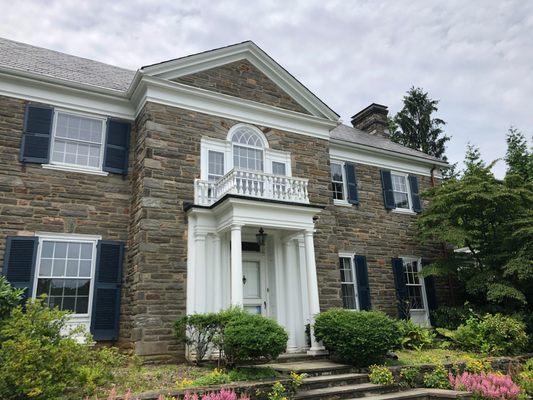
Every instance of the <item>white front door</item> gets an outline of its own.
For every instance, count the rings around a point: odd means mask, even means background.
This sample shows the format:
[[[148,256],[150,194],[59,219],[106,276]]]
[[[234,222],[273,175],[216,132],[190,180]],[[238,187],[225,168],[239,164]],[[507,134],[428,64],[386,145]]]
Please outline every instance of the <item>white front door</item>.
[[[406,283],[410,304],[410,317],[411,321],[420,326],[430,326],[425,287],[423,278],[419,276],[421,269],[421,259],[410,257],[404,257],[403,259],[405,276],[406,276]]]
[[[268,316],[266,290],[266,272],[261,257],[258,255],[243,255],[243,285],[244,293],[243,302],[244,309],[251,313]]]

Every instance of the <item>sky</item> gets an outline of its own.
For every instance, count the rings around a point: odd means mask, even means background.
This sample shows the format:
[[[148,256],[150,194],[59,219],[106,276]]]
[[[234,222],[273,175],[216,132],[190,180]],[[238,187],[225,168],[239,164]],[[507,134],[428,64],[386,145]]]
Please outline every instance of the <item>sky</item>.
[[[530,139],[533,134],[533,1],[529,0],[417,0],[329,1],[325,0],[271,1],[247,0],[224,1],[206,0],[88,1],[0,0],[0,36],[132,69],[158,62],[251,39],[339,114],[344,122],[349,124],[351,116],[373,102],[388,106],[392,116],[400,110],[405,92],[412,86],[424,88],[432,98],[440,101],[437,116],[446,121],[445,133],[452,137],[445,152],[451,162],[462,161],[467,143],[478,145],[485,160],[501,159],[506,151],[505,136],[510,125],[518,128]],[[503,162],[498,162],[493,170],[501,178],[506,170]]]

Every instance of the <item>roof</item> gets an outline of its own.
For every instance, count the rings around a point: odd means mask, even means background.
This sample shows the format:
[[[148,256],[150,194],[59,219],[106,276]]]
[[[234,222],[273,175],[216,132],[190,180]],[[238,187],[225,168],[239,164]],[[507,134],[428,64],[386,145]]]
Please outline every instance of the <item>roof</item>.
[[[0,37],[0,66],[61,79],[69,81],[123,92],[127,90],[135,75],[135,71],[130,70],[80,57],[75,56],[6,39]]]
[[[376,135],[371,134],[344,124],[341,124],[329,132],[331,139],[348,142],[359,145],[401,154],[439,163],[446,163],[443,160],[414,149],[409,148],[397,143],[393,142],[389,139]]]

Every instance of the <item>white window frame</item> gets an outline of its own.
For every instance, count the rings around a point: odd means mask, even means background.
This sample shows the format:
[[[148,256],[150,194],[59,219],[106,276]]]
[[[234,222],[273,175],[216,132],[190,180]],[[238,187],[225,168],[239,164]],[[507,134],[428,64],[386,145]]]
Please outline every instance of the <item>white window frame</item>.
[[[403,177],[405,181],[405,185],[407,192],[408,203],[408,207],[406,208],[395,207],[392,211],[397,213],[412,214],[416,214],[413,210],[413,204],[412,200],[410,184],[409,179],[409,174],[401,172],[395,171],[391,171],[391,186],[392,184],[392,177],[394,176],[398,176]],[[392,188],[393,194],[394,197],[394,188]],[[396,206],[396,201],[395,204]]]
[[[348,190],[347,189],[346,173],[345,168],[346,161],[342,160],[335,159],[331,159],[330,162],[330,182],[333,183],[333,177],[331,171],[331,164],[337,164],[341,166],[341,171],[343,182],[343,199],[333,199],[333,203],[336,205],[345,206],[351,206],[347,199]],[[333,195],[333,189],[332,191],[332,197]]]
[[[86,243],[92,244],[93,248],[93,258],[91,264],[90,284],[88,304],[88,312],[84,314],[79,314],[73,313],[70,316],[72,323],[79,324],[83,323],[89,326],[91,319],[94,293],[97,250],[97,244],[100,239],[101,241],[101,236],[97,235],[65,234],[47,233],[38,232],[34,235],[38,237],[38,245],[32,293],[32,298],[36,298],[40,267],[41,260],[42,244],[45,241],[60,241]]]
[[[103,171],[103,166],[105,147],[107,140],[107,117],[60,108],[55,108],[52,122],[50,146],[49,153],[49,164],[43,164],[42,167],[48,169],[53,169],[77,172],[81,172],[107,176],[109,172]],[[98,167],[82,166],[74,164],[53,161],[53,155],[56,138],[57,123],[59,114],[64,114],[77,116],[102,121],[102,141],[100,151],[100,159]],[[62,140],[65,138],[59,138]]]
[[[406,281],[406,286],[420,286],[421,290],[421,295],[424,308],[418,309],[410,309],[410,311],[420,312],[424,312],[429,315],[425,285],[424,279],[419,275],[418,275],[420,284],[416,285],[407,283],[407,278]],[[418,274],[422,271],[422,258],[414,256],[401,256],[402,262],[403,272],[405,276],[405,268],[404,264],[407,262],[411,262],[415,261],[417,262]]]
[[[340,259],[345,258],[349,259],[350,266],[352,273],[353,278],[354,294],[355,298],[356,308],[353,309],[349,308],[345,308],[343,303],[343,309],[355,311],[360,311],[360,304],[357,283],[357,277],[355,267],[355,253],[345,252],[339,252],[338,256],[339,262],[339,274],[340,272]],[[341,302],[342,300],[342,285],[347,285],[351,283],[341,282]]]

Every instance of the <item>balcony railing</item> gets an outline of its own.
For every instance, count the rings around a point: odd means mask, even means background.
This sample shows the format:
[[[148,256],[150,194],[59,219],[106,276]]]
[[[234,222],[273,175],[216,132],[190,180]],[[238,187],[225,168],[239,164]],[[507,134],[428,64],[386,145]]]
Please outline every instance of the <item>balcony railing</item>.
[[[308,180],[306,179],[274,175],[261,172],[254,172],[237,169],[233,169],[218,180],[213,182],[199,179],[195,179],[195,204],[200,205],[209,206],[228,194],[238,195],[255,198],[292,202],[308,204]]]

